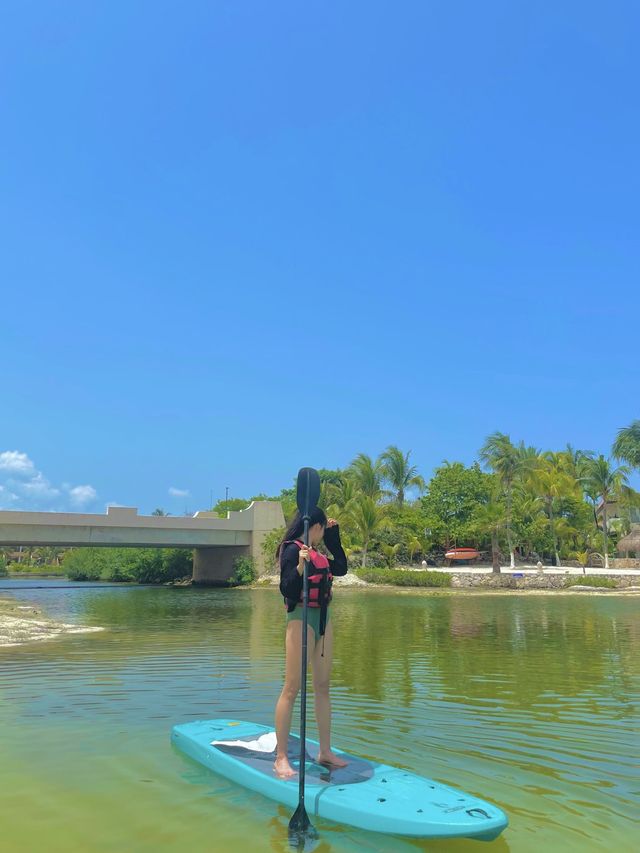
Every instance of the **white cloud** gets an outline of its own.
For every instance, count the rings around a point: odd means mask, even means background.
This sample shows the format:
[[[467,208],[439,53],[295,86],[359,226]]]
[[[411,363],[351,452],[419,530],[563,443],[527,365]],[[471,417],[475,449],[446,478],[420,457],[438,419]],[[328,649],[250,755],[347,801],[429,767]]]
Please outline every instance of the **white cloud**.
[[[35,466],[26,453],[15,450],[13,451],[6,451],[0,452],[0,471],[6,471],[11,474],[27,476],[31,475],[35,473]]]
[[[185,490],[176,488],[172,486],[168,490],[169,494],[174,497],[186,497],[190,494],[189,490]]]
[[[23,493],[26,497],[30,497],[36,500],[44,500],[56,498],[61,494],[60,490],[52,485],[39,471],[35,471],[29,480],[17,481],[13,481],[19,492]]]
[[[70,489],[69,493],[72,503],[78,506],[82,506],[95,500],[97,496],[96,490],[91,485],[80,485]]]
[[[16,450],[0,452],[0,505],[10,509],[31,510],[61,511],[83,507],[95,501],[97,497],[97,491],[90,485],[73,486],[65,482],[58,486],[52,483],[35,465],[26,453]]]
[[[0,484],[0,509],[10,509],[12,504],[13,504],[18,500],[18,496],[14,493]]]

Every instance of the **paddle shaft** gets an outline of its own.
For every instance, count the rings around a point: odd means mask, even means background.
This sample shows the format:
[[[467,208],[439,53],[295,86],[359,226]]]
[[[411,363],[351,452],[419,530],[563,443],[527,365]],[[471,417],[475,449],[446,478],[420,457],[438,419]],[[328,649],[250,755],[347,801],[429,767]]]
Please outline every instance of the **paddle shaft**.
[[[303,573],[303,609],[302,632],[301,679],[301,704],[300,737],[299,789],[299,807],[304,808],[304,793],[306,761],[306,710],[307,688],[307,657],[308,647],[307,640],[308,618],[308,569],[309,563],[305,559]],[[306,549],[309,544],[309,516],[305,516],[303,520],[304,530],[302,538]]]

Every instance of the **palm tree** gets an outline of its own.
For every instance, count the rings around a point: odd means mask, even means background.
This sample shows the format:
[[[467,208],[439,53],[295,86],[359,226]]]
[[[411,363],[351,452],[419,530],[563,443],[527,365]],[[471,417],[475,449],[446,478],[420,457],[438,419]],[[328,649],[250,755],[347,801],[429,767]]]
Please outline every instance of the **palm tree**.
[[[356,486],[357,490],[377,501],[380,497],[382,493],[382,489],[381,482],[383,473],[382,468],[382,464],[380,460],[373,461],[371,457],[361,452],[351,463],[348,469],[348,475],[352,479]]]
[[[583,571],[583,574],[586,574],[586,568],[589,562],[590,556],[589,550],[575,552],[575,558],[579,563]]]
[[[565,532],[564,528],[560,529],[557,524],[557,519],[554,512],[556,505],[561,499],[575,496],[577,489],[577,483],[575,479],[564,471],[553,454],[544,454],[540,459],[538,468],[533,472],[531,479],[532,485],[535,491],[543,500],[546,508],[552,540],[556,565],[560,567],[559,540],[559,534]]]
[[[36,549],[35,553],[36,565],[60,566],[60,557],[64,554],[64,549],[53,546],[45,546]]]
[[[514,516],[513,523],[524,555],[528,558],[533,550],[533,541],[536,537],[536,533],[546,522],[543,499],[531,492],[528,483],[526,489],[522,483],[517,485],[514,491],[514,500],[513,504]]]
[[[381,455],[379,460],[382,464],[382,472],[385,479],[391,487],[394,493],[396,502],[399,507],[403,506],[405,498],[405,490],[412,487],[416,487],[422,491],[426,489],[426,484],[423,478],[417,472],[417,466],[409,464],[410,450],[405,455],[397,446],[389,446]]]
[[[516,454],[520,464],[521,473],[525,473],[530,470],[534,469],[536,467],[538,458],[540,454],[538,449],[533,446],[526,446],[522,440],[516,447],[515,445]]]
[[[367,552],[372,538],[385,524],[385,508],[380,506],[370,497],[360,493],[353,501],[349,511],[349,518],[350,526],[354,528],[362,544],[362,567],[366,567]]]
[[[584,451],[574,448],[569,442],[564,450],[555,455],[560,466],[569,474],[577,480],[583,475],[585,466],[594,455],[593,451]]]
[[[400,548],[400,543],[394,544],[396,545],[384,544],[380,547],[387,560],[388,568],[392,569],[395,562],[395,559]]]
[[[506,506],[494,495],[487,503],[480,505],[474,517],[474,526],[480,535],[489,535],[491,540],[492,560],[492,573],[501,574],[500,559],[499,538],[501,533],[507,529],[507,517]]]
[[[585,493],[601,501],[602,515],[602,529],[604,544],[604,553],[605,569],[609,569],[608,540],[608,528],[607,507],[610,502],[620,500],[628,483],[629,468],[625,466],[613,467],[611,461],[602,455],[588,461],[584,469],[584,475],[581,479]],[[596,513],[596,526],[598,526],[597,515]]]
[[[414,537],[409,541],[408,546],[409,553],[410,557],[410,563],[412,563],[414,558],[415,553],[422,549],[422,544],[418,538]]]
[[[341,516],[348,515],[350,506],[357,494],[355,484],[351,479],[344,477],[339,484],[335,484],[327,482],[321,484],[321,496],[319,502],[319,506],[324,509],[328,516],[336,517],[339,521]]]
[[[514,485],[525,471],[532,468],[534,457],[530,448],[525,448],[522,441],[518,447],[513,445],[508,435],[496,432],[488,437],[480,451],[480,457],[483,463],[496,474],[504,492],[506,504],[506,521],[505,525],[510,558],[510,567],[515,569],[515,550],[512,527],[512,506]]]
[[[631,529],[631,524],[628,517],[623,518],[619,517],[608,520],[608,530],[616,534],[616,536],[620,537],[628,535]]]
[[[571,524],[565,516],[554,517],[553,526],[553,532],[559,548],[573,543],[574,547],[579,533],[578,529]]]
[[[640,420],[634,420],[628,427],[620,429],[613,446],[613,456],[634,468],[640,469]]]

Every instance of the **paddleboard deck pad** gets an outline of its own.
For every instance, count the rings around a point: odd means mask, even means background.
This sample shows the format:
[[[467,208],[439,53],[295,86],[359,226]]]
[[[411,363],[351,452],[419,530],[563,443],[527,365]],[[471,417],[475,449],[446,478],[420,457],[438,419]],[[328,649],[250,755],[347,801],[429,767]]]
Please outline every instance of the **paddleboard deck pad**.
[[[494,805],[452,788],[402,769],[369,761],[335,749],[349,763],[343,768],[331,768],[315,763],[319,744],[308,739],[305,766],[305,806],[308,814],[371,831],[422,838],[442,838],[463,837],[489,841],[497,837],[508,824],[507,816]],[[172,741],[181,751],[213,771],[245,787],[260,793],[295,810],[298,803],[299,775],[290,780],[280,779],[273,769],[275,754],[275,734],[271,728],[255,723],[226,719],[216,719],[175,725],[172,731]],[[289,744],[289,759],[294,769],[299,768],[300,748],[299,739],[292,735]]]

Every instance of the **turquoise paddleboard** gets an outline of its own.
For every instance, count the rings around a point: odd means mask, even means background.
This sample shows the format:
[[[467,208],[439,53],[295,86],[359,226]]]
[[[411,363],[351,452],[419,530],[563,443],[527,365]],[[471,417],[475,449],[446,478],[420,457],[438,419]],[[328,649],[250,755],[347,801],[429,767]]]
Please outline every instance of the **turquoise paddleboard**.
[[[336,750],[349,763],[345,768],[331,769],[315,763],[313,756],[317,756],[318,744],[307,739],[307,757],[305,774],[305,803],[307,814],[371,831],[426,838],[445,838],[460,837],[491,840],[497,837],[508,824],[507,816],[494,805],[439,783],[398,768],[373,762]],[[172,741],[184,753],[222,776],[294,809],[298,803],[298,775],[291,780],[281,780],[273,771],[275,736],[273,729],[256,723],[225,719],[215,719],[176,725],[172,731]],[[290,761],[294,769],[299,766],[299,739],[291,735],[289,750]]]

